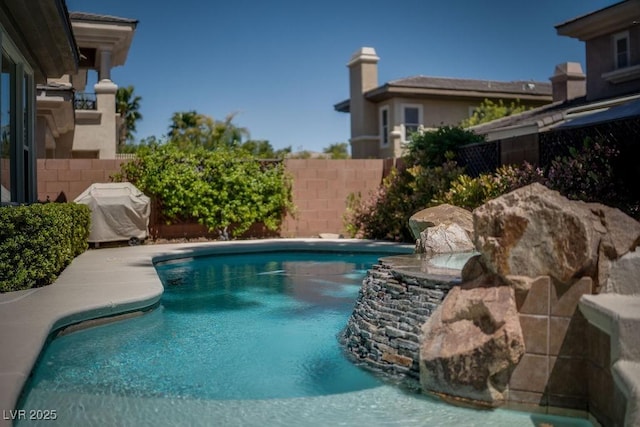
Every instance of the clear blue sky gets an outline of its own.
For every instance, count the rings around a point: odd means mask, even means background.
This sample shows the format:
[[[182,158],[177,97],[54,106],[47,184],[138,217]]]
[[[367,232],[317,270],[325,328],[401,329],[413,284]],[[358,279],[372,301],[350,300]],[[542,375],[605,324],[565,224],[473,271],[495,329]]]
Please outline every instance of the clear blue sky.
[[[120,86],[133,85],[141,100],[143,119],[138,126],[137,139],[166,134],[172,112],[192,110],[220,119],[236,111],[235,124],[249,129],[252,139],[268,139],[274,147],[320,151],[332,143],[349,141],[349,115],[333,111],[333,104],[348,98],[348,71],[346,65],[352,53],[363,46],[375,47],[379,57],[379,83],[414,75],[422,75],[502,80],[529,80],[548,81],[557,63],[571,61],[584,62],[584,45],[579,41],[556,35],[554,25],[612,4],[617,0],[538,0],[438,1],[412,0],[387,1],[373,0],[273,1],[241,0],[226,1],[186,0],[166,2],[135,0],[67,0],[68,9],[138,19],[139,22],[126,65],[113,69],[112,78]]]

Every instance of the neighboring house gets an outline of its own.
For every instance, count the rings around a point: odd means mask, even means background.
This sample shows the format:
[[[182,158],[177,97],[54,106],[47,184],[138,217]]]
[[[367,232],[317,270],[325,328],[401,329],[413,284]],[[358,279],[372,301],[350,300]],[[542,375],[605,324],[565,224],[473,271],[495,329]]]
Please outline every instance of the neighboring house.
[[[552,104],[470,128],[475,132],[486,135],[487,140],[499,143],[501,156],[499,163],[506,164],[527,161],[534,163],[544,162],[546,156],[541,151],[541,140],[559,139],[552,136],[566,130],[591,127],[616,121],[640,120],[640,0],[627,0],[560,24],[555,27],[559,35],[575,38],[585,42],[586,52],[586,77],[578,64],[571,63],[560,65],[552,79],[554,100]],[[581,87],[586,79],[586,91]]]
[[[350,81],[350,98],[335,105],[335,110],[351,114],[351,158],[384,158],[401,156],[404,144],[411,133],[420,129],[435,128],[444,125],[457,125],[463,120],[471,116],[474,110],[486,99],[508,103],[518,101],[526,107],[535,107],[552,102],[551,85],[547,82],[521,81],[508,82],[417,76],[391,81],[379,86],[377,74],[377,65],[379,58],[373,48],[364,47],[354,53],[348,64]]]
[[[73,34],[69,17],[64,0],[43,0],[35,1],[13,0],[3,0],[0,4],[0,42],[1,46],[0,103],[0,188],[1,202],[31,202],[37,199],[36,161],[37,155],[35,132],[36,112],[36,84],[46,84],[48,78],[58,78],[64,74],[76,74],[80,60],[79,52]]]
[[[111,68],[124,65],[138,21],[130,19],[76,12],[69,13],[74,37],[80,52],[79,70],[37,85],[37,125],[36,136],[38,148],[38,158],[81,158],[112,159],[116,157],[117,141],[121,124],[120,116],[115,112],[117,85],[111,81]],[[85,92],[90,69],[98,72],[97,82],[93,87],[94,93]]]

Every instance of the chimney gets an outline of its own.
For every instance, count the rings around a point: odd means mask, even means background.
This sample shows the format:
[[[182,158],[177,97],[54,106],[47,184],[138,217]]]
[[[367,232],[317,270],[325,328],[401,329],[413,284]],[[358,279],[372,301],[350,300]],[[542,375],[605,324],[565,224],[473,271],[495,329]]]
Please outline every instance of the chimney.
[[[351,135],[352,139],[364,136],[373,135],[377,135],[375,106],[363,96],[366,92],[378,86],[378,78],[377,65],[379,58],[376,54],[375,49],[371,47],[362,47],[352,55],[350,60],[347,65],[349,67],[350,89],[350,101]]]
[[[586,95],[586,76],[583,72],[580,63],[572,62],[567,62],[557,65],[555,68],[554,75],[550,78],[552,85],[552,96],[553,102],[563,102]]]

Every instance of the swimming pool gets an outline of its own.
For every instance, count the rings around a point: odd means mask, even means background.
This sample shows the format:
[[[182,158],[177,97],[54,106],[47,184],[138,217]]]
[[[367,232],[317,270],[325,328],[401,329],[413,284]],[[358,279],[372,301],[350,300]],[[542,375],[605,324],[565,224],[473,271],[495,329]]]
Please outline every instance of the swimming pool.
[[[309,252],[297,251],[214,257],[164,263],[157,268],[166,288],[160,308],[141,317],[64,335],[52,341],[43,354],[21,409],[57,408],[57,419],[64,425],[100,424],[105,425],[298,425],[455,425],[512,425],[516,424],[533,425],[537,416],[511,411],[482,412],[456,408],[401,389],[353,365],[343,357],[335,337],[345,325],[367,268],[378,258],[378,254]],[[583,420],[543,418],[554,425],[590,425]]]

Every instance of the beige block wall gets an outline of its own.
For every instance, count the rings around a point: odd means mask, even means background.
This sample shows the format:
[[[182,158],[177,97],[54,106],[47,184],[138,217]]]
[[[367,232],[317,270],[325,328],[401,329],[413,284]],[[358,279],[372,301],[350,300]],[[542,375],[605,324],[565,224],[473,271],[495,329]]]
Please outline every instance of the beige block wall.
[[[93,183],[103,183],[110,182],[110,176],[120,171],[120,164],[127,160],[79,159],[38,159],[37,163],[38,199],[42,201],[48,200],[55,200],[62,191],[65,194],[67,201],[72,201]]]
[[[320,159],[291,159],[285,161],[286,168],[293,180],[293,202],[297,208],[294,215],[288,215],[284,220],[281,232],[282,237],[309,237],[316,236],[320,233],[331,233],[346,234],[343,222],[348,194],[360,192],[364,198],[375,192],[394,163],[393,159],[332,160]],[[63,191],[70,202],[93,183],[110,182],[109,177],[120,170],[120,164],[128,160],[82,159],[38,159],[38,200],[55,200]]]
[[[346,234],[343,221],[343,216],[346,210],[348,194],[360,192],[363,198],[376,191],[393,163],[393,159],[383,160],[377,159],[328,160],[324,159],[290,159],[285,161],[286,168],[293,178],[293,201],[297,208],[294,216],[288,215],[285,219],[281,233],[283,237],[309,237],[316,236],[320,233],[331,233]]]

